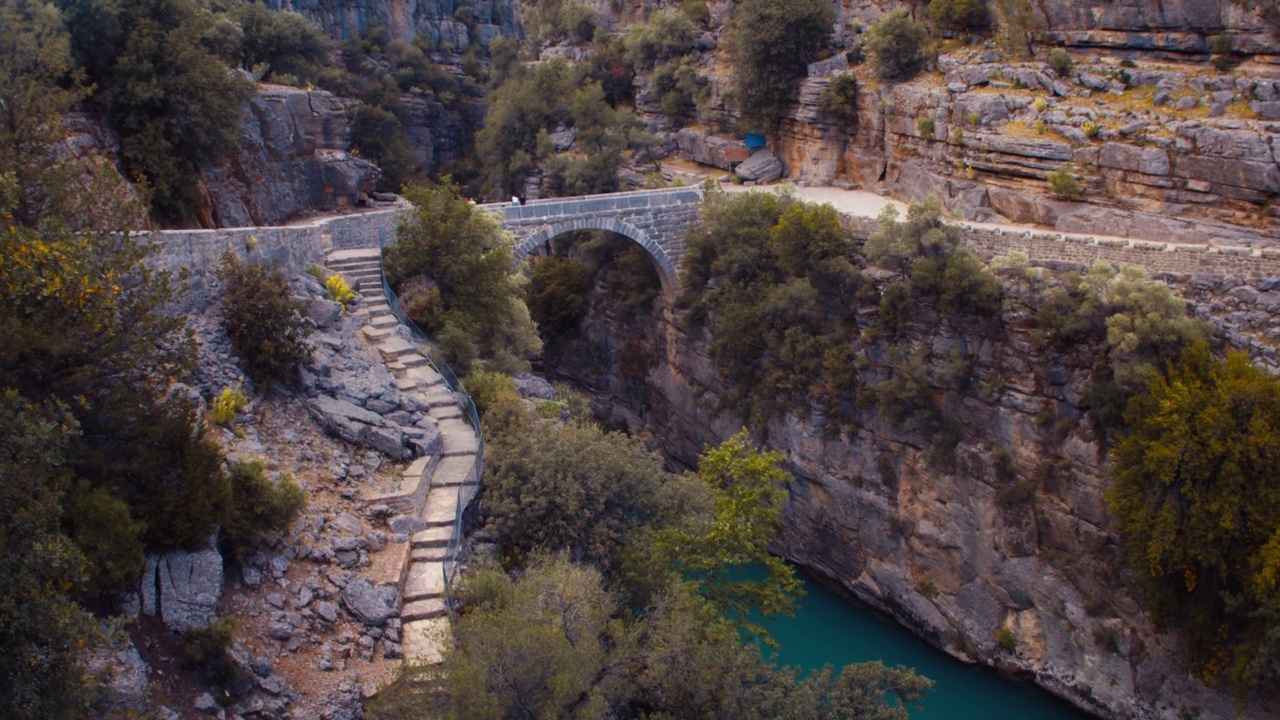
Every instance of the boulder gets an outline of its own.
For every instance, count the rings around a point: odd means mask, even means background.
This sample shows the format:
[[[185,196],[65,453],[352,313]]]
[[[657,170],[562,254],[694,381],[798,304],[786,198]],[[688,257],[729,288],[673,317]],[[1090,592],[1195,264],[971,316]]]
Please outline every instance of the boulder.
[[[397,613],[397,593],[395,589],[387,586],[376,586],[368,579],[360,578],[347,585],[342,594],[342,601],[348,611],[368,627],[379,627]]]
[[[306,316],[320,328],[327,328],[339,319],[342,313],[342,306],[338,303],[323,299],[311,299],[305,302]]]
[[[147,559],[140,583],[142,599],[142,612],[153,615],[159,615],[169,629],[181,632],[194,628],[204,627],[217,618],[216,609],[220,594],[223,576],[223,559],[215,547],[192,552],[180,551],[161,556],[152,556]]]
[[[550,383],[544,378],[528,374],[522,374],[515,377],[516,391],[523,397],[530,397],[543,400],[555,400],[555,392]]]
[[[745,161],[739,164],[735,170],[735,174],[744,180],[760,183],[767,183],[779,179],[783,174],[783,165],[768,149],[761,149],[754,153]]]
[[[90,676],[97,676],[101,674],[103,685],[109,692],[107,699],[110,709],[120,711],[129,711],[141,715],[148,708],[149,668],[132,642],[127,642],[123,648],[115,652],[97,651],[88,659],[87,668]]]

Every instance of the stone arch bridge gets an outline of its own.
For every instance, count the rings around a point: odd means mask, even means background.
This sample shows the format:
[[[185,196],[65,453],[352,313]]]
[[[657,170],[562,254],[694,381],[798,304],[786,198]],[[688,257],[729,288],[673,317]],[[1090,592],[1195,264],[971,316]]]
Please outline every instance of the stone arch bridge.
[[[623,235],[643,247],[653,260],[665,291],[672,298],[678,293],[678,265],[686,248],[685,237],[687,230],[696,223],[703,194],[701,187],[681,187],[540,200],[521,205],[486,205],[489,209],[502,214],[502,225],[516,236],[515,258],[518,262],[546,245],[557,236],[577,230],[604,230]]]

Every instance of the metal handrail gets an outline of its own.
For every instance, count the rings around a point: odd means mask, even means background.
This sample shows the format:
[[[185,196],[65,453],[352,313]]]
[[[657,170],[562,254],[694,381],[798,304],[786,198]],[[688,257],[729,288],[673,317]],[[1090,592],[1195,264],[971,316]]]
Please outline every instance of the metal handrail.
[[[408,328],[411,334],[422,346],[423,355],[434,370],[441,375],[446,385],[460,400],[472,426],[477,442],[477,448],[474,462],[458,490],[455,505],[455,516],[451,534],[446,546],[446,554],[442,563],[445,587],[445,597],[449,599],[458,564],[458,555],[461,545],[463,515],[478,491],[483,471],[484,443],[478,412],[473,399],[466,393],[460,380],[449,365],[430,336],[413,321],[390,286],[385,270],[385,258],[380,254],[380,271],[383,290],[391,311],[402,325]]]

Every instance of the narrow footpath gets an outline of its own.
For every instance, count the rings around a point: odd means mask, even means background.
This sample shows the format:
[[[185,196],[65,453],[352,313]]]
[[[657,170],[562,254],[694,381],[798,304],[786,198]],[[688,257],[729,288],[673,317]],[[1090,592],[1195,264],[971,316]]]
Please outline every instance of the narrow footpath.
[[[479,480],[473,476],[480,447],[476,429],[467,421],[459,400],[421,351],[419,344],[406,340],[383,292],[379,248],[333,251],[327,258],[328,267],[341,275],[364,298],[355,314],[367,318],[361,333],[395,377],[397,388],[428,408],[428,414],[440,432],[443,447],[439,453],[416,458],[406,467],[401,491],[367,498],[368,504],[381,503],[425,523],[425,528],[411,534],[409,541],[388,546],[387,558],[375,570],[375,582],[397,585],[401,598],[402,645],[407,663],[439,663],[440,647],[450,637],[445,597],[446,565],[451,548],[458,547],[457,524],[464,487]]]

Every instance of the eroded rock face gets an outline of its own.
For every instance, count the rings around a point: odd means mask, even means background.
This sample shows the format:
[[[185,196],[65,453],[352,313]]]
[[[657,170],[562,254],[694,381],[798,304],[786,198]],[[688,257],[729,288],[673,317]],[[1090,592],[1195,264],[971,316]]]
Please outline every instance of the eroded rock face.
[[[217,618],[217,604],[220,596],[223,576],[223,561],[218,549],[211,547],[195,551],[179,551],[160,556],[148,557],[139,585],[142,599],[142,611],[147,614],[158,615],[171,630],[181,632],[194,628],[204,627]]]
[[[287,9],[296,11],[318,23],[333,36],[344,40],[354,36],[370,24],[382,24],[392,37],[409,41],[421,34],[431,38],[433,46],[463,53],[474,43],[485,47],[497,36],[516,36],[519,32],[517,3],[513,0],[367,0],[352,2],[333,0],[270,0],[267,4],[274,9]]]
[[[1173,719],[1198,708],[1205,716],[1230,717],[1238,712],[1228,696],[1189,678],[1178,635],[1157,633],[1138,603],[1138,579],[1123,563],[1105,502],[1106,455],[1081,406],[1096,347],[1057,354],[1032,341],[1026,310],[1010,310],[986,321],[954,322],[920,306],[901,340],[932,351],[931,364],[941,363],[952,348],[964,348],[975,360],[964,384],[937,383],[932,392],[948,418],[964,431],[953,453],[940,452],[931,435],[898,430],[873,409],[857,411],[856,424],[838,429],[822,412],[798,410],[769,420],[763,436],[795,475],[776,550],[886,612],[950,654],[1021,674],[1085,709],[1108,718]],[[723,388],[709,335],[657,307],[642,318],[598,294],[576,340],[547,344],[547,370],[589,392],[595,408],[615,423],[648,427],[675,463],[693,464],[704,445],[721,442],[742,427],[742,418],[715,406]],[[1204,310],[1243,301],[1256,308],[1271,280],[1254,287],[1220,280],[1216,283],[1189,282],[1205,293]],[[998,628],[1008,628],[1018,640],[1015,652],[1004,652],[994,640]],[[1273,717],[1277,708],[1251,707],[1241,717]],[[866,354],[873,367],[886,348],[872,344]],[[858,316],[859,325],[874,324],[874,313]]]
[[[246,106],[241,128],[241,149],[221,164],[200,169],[207,205],[201,217],[202,223],[219,227],[236,227],[282,224],[291,219],[323,211],[348,209],[367,204],[381,173],[375,165],[349,154],[350,132],[343,100],[325,92],[264,84]]]

